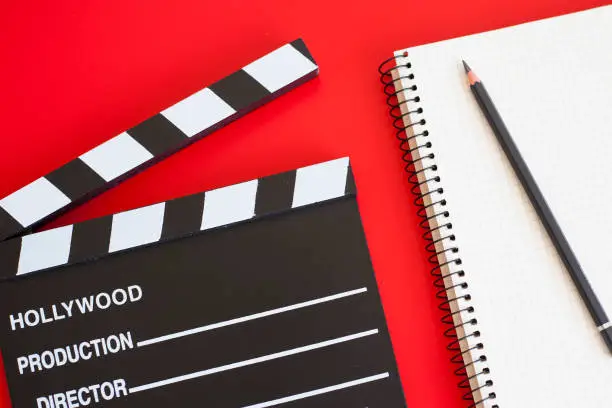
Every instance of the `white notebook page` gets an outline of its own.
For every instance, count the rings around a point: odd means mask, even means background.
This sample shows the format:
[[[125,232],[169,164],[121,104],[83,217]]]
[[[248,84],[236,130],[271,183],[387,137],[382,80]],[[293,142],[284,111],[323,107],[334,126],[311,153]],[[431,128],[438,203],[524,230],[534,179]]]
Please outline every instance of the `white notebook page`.
[[[496,397],[486,406],[515,407],[611,407],[612,358],[569,276],[469,89],[461,60],[465,59],[482,80],[495,103],[608,314],[612,314],[612,248],[612,165],[612,6],[481,34],[408,49],[414,80],[403,85],[417,84],[423,115],[414,115],[413,122],[424,118],[437,165],[461,257],[478,322]]]

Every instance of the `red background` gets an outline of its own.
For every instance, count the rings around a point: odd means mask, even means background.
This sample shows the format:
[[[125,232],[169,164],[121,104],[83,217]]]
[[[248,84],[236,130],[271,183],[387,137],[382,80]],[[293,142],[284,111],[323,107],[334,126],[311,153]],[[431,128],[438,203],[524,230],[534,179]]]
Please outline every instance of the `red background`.
[[[59,219],[54,225],[67,224],[350,154],[359,192],[359,203],[409,407],[463,407],[449,361],[420,233],[376,70],[379,62],[390,55],[393,50],[602,5],[606,0],[474,0],[464,3],[448,0],[376,2],[307,1],[302,3],[288,0],[158,1],[78,1],[4,3],[0,17],[0,75],[2,86],[0,101],[0,198],[195,91],[219,79],[286,42],[302,36],[320,66],[320,77],[241,119]],[[3,378],[0,382],[0,408],[11,406]]]

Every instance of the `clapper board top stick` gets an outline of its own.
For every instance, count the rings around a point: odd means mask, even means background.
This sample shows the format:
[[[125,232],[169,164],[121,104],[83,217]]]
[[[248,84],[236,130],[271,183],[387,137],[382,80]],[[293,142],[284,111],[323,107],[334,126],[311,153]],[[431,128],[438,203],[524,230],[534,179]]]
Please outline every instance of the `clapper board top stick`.
[[[298,39],[275,50],[211,85],[193,94],[137,125],[123,132],[57,169],[34,181],[0,200],[0,240],[26,234],[45,223],[185,147],[314,77],[318,74],[318,67],[303,41]]]

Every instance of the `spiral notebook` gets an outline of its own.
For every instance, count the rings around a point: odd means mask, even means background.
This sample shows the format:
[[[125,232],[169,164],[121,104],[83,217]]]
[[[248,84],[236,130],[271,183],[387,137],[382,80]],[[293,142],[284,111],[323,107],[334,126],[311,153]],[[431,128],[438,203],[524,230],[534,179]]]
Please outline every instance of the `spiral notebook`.
[[[460,384],[478,407],[610,407],[609,389],[612,382],[612,358],[526,195],[469,90],[461,60],[465,58],[483,80],[609,316],[612,311],[612,272],[606,257],[612,224],[611,201],[612,113],[612,7],[608,6],[494,31],[397,51],[381,68],[382,78],[405,158],[420,206],[419,212],[429,230],[424,236],[433,262],[432,271],[446,315],[444,321],[457,329],[447,331]]]

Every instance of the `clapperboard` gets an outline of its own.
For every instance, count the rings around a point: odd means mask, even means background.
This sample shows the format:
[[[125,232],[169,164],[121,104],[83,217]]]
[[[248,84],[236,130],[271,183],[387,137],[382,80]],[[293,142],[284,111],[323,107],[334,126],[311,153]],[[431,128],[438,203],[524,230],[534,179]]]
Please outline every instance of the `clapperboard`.
[[[97,147],[69,163],[0,200],[0,335],[0,347],[13,408],[144,407],[190,406],[223,408],[306,407],[405,408],[402,389],[357,207],[355,185],[349,159],[343,158],[42,232],[32,232],[36,227],[297,85],[316,75],[319,69],[301,39],[280,48]]]

